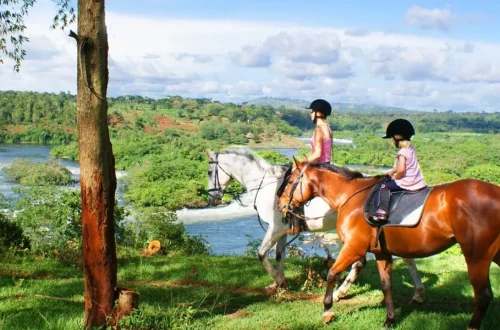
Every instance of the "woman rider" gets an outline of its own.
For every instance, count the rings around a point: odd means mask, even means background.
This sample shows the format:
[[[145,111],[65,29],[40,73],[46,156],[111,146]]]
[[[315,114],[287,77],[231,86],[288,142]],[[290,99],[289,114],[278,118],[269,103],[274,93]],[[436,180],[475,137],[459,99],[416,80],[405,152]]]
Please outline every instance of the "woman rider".
[[[315,99],[307,109],[311,109],[311,119],[316,125],[313,136],[310,141],[311,147],[311,152],[307,159],[308,162],[323,163],[331,163],[332,145],[332,132],[327,120],[326,117],[331,114],[331,105],[326,101],[322,99]]]

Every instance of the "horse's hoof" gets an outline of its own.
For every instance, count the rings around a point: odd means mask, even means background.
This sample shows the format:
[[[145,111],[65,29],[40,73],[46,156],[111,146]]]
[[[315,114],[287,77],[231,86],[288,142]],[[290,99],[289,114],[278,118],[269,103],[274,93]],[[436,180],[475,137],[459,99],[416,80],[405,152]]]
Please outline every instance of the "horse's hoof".
[[[332,296],[332,301],[336,303],[340,301],[340,299],[339,295],[334,292]]]
[[[334,317],[335,316],[334,312],[330,311],[326,311],[328,312],[324,312],[322,316],[323,318],[324,323],[330,323]]]
[[[393,324],[394,326],[395,320],[396,319],[391,319],[387,318],[384,324],[384,328],[392,328]]]
[[[276,293],[278,286],[278,284],[274,283],[272,284],[267,286],[264,290],[264,295],[269,296],[270,296]]]
[[[286,278],[285,278],[279,286],[279,287],[283,289],[287,289],[288,287],[288,282]]]
[[[423,304],[423,299],[421,298],[413,298],[409,301],[409,305],[411,306],[415,306]]]

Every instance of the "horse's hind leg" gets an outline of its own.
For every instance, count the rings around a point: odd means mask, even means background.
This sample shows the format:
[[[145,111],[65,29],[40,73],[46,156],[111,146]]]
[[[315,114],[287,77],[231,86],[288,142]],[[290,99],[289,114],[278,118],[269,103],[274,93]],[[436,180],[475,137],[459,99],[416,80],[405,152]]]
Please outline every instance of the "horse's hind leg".
[[[414,259],[409,259],[403,258],[403,261],[407,264],[408,268],[408,270],[413,281],[415,289],[414,295],[411,301],[410,300],[410,305],[419,304],[423,303],[423,298],[424,291],[425,291],[417,268]]]
[[[278,265],[277,269],[278,273],[279,274],[283,277],[284,281],[284,282],[280,283],[281,286],[286,285],[286,278],[284,274],[284,272],[285,262],[284,264],[286,253],[286,244],[287,236],[285,235],[281,237],[277,243],[276,248],[276,260]]]
[[[338,302],[340,299],[346,295],[350,287],[354,282],[357,278],[366,264],[366,257],[364,257],[354,263],[353,264],[350,271],[348,275],[340,287],[334,292],[332,297],[334,302]]]
[[[386,305],[387,314],[385,322],[383,326],[387,328],[393,325],[395,321],[395,313],[394,304],[392,296],[392,281],[391,277],[392,269],[392,256],[388,255],[389,256],[377,257],[377,266],[379,273],[381,284],[381,288],[383,292],[384,296],[384,300]]]
[[[474,290],[474,308],[473,315],[468,328],[470,330],[479,329],[493,296],[489,278],[489,268],[492,261],[486,260],[481,260],[473,261],[467,260],[468,272],[469,278]]]

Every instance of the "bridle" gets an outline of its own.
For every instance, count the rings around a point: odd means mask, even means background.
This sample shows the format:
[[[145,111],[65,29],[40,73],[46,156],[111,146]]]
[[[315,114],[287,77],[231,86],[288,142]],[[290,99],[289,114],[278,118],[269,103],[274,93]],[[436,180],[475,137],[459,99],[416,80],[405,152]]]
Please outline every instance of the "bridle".
[[[214,188],[211,188],[207,190],[208,195],[212,198],[217,198],[211,194],[213,192],[217,192],[221,194],[221,196],[224,192],[220,183],[218,170],[219,168],[227,175],[231,178],[233,177],[225,171],[219,164],[218,159],[219,154],[218,153],[214,154],[216,155],[215,160],[209,160],[209,164],[216,164],[215,168],[214,179],[215,183]]]
[[[310,163],[306,163],[302,169],[298,176],[293,183],[292,189],[291,190],[287,197],[288,197],[288,201],[287,204],[284,209],[285,211],[285,215],[288,211],[289,212],[295,215],[296,214],[292,213],[292,212],[294,208],[292,205],[293,197],[294,193],[298,186],[301,182],[305,172],[309,164]],[[302,186],[301,184],[301,186],[301,193],[303,197]]]
[[[214,160],[209,160],[209,164],[216,164],[215,169],[214,178],[215,184],[213,188],[207,190],[208,195],[212,198],[216,198],[210,193],[214,192],[218,192],[222,195],[224,192],[220,183],[218,170],[219,168],[230,178],[234,179],[235,178],[226,171],[219,165],[218,158],[219,154],[217,152]],[[264,170],[264,174],[260,182],[255,195],[254,200],[253,206],[256,212],[261,227],[265,232],[256,204],[258,194],[262,187],[266,174]],[[244,205],[238,195],[232,197],[242,206],[246,207],[249,205]]]
[[[288,195],[288,200],[287,204],[284,209],[285,213],[289,213],[304,220],[314,220],[325,217],[331,214],[336,213],[340,213],[341,210],[347,203],[352,198],[359,193],[368,189],[376,185],[380,181],[362,188],[347,198],[337,210],[333,210],[325,215],[317,217],[308,217],[298,214],[294,212],[294,208],[292,204],[293,198],[294,193],[298,186],[301,182],[305,172],[305,170],[310,163],[306,163],[302,169],[298,177],[293,183],[292,189]],[[303,198],[302,186],[301,184],[301,194]],[[307,201],[303,202],[306,203]],[[383,180],[385,179],[380,179]]]

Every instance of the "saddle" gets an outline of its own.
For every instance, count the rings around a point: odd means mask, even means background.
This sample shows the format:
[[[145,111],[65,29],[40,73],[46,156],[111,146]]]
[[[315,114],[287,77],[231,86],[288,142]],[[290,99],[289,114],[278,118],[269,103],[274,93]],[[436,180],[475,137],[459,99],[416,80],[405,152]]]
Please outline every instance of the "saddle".
[[[391,195],[387,223],[382,226],[392,226],[415,227],[419,222],[427,199],[433,187],[425,187],[419,190],[415,191],[404,190],[402,191],[391,192]],[[379,191],[383,182],[380,182],[372,188],[372,189],[366,200],[364,208],[365,219],[370,225],[379,227],[380,223],[374,221],[369,218],[368,214],[374,214],[378,208],[378,202]]]

